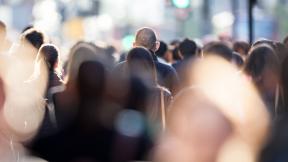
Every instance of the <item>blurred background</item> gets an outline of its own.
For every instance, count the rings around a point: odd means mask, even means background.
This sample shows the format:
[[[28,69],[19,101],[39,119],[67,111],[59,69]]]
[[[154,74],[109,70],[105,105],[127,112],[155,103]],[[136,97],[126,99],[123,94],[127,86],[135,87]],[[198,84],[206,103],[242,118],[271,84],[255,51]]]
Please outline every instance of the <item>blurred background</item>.
[[[234,39],[248,41],[249,37],[248,30],[248,8],[249,0],[0,0],[0,19],[4,21],[11,30],[9,36],[12,40],[16,39],[19,32],[28,25],[32,24],[41,29],[61,43],[70,43],[80,39],[91,41],[101,41],[113,44],[122,50],[129,49],[133,40],[133,35],[136,29],[142,26],[149,26],[155,28],[159,33],[161,39],[168,42],[176,38],[189,37],[194,39],[201,38],[213,39],[219,36],[230,36]],[[258,0],[253,10],[254,20],[254,39],[264,38],[263,37],[274,40],[282,40],[288,32],[288,21],[286,21],[288,14],[288,0]]]

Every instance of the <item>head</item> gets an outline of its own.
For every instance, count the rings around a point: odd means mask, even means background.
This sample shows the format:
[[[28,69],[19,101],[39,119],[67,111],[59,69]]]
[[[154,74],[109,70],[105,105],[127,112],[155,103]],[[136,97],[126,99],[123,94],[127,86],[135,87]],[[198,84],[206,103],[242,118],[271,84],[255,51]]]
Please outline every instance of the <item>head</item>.
[[[233,46],[233,50],[238,53],[243,57],[244,57],[244,58],[248,56],[248,53],[250,49],[250,47],[249,43],[248,43],[244,41],[237,41],[235,42],[234,42]]]
[[[196,56],[197,48],[197,46],[195,42],[194,41],[187,38],[185,39],[180,43],[178,48],[180,53],[184,58],[185,59],[189,58],[194,57]]]
[[[43,44],[40,48],[38,54],[42,56],[47,66],[49,71],[55,71],[57,68],[59,64],[59,57],[60,53],[58,48],[55,45],[51,44]],[[39,59],[39,56],[37,56],[37,59]]]
[[[34,28],[34,26],[33,25],[29,25],[27,26],[23,29],[21,33],[23,34],[24,33],[28,30]]]
[[[159,41],[157,40],[157,36],[155,31],[153,29],[146,27],[139,29],[136,33],[135,42],[133,44],[134,48],[135,47],[139,46],[144,47],[154,52],[156,52],[158,49],[160,45]]]
[[[79,68],[78,79],[79,94],[81,99],[90,99],[98,101],[103,97],[105,90],[106,79],[107,75],[106,70],[104,64],[98,61],[86,61],[81,64]]]
[[[70,51],[68,60],[67,65],[67,75],[66,82],[70,84],[77,82],[78,71],[80,66],[83,62],[88,61],[97,60],[97,54],[96,56],[97,51],[97,47],[93,44],[92,43],[84,42],[80,41],[82,42],[77,42],[71,49]]]
[[[164,41],[160,41],[160,45],[158,50],[157,50],[155,54],[159,57],[164,58],[166,53],[167,53],[168,47],[167,45]]]
[[[246,73],[250,76],[256,85],[258,89],[262,94],[263,95],[275,96],[275,91],[278,84],[279,83],[280,63],[274,51],[270,46],[263,44],[255,47],[250,50],[249,56],[246,62],[245,68],[244,68]]]
[[[156,70],[153,59],[152,58],[152,54],[146,49],[142,47],[136,47],[129,51],[127,57],[128,71],[131,76],[139,78],[143,80],[144,82],[145,83],[155,85],[157,84]]]
[[[244,65],[244,61],[240,54],[236,52],[233,52],[232,57],[232,63],[233,63],[239,68],[240,68]]]
[[[4,22],[0,21],[0,40],[7,38],[6,37],[6,35],[7,31],[6,26]]]
[[[211,42],[207,44],[203,47],[203,55],[204,57],[210,55],[216,55],[221,57],[227,60],[227,61],[231,61],[233,52],[232,49],[229,48],[225,43],[221,42]]]
[[[47,42],[46,38],[43,32],[37,30],[33,28],[32,28],[30,29],[29,29],[22,34],[21,39],[26,42],[30,43],[30,45],[32,45],[35,49],[39,49],[42,45],[43,44]]]

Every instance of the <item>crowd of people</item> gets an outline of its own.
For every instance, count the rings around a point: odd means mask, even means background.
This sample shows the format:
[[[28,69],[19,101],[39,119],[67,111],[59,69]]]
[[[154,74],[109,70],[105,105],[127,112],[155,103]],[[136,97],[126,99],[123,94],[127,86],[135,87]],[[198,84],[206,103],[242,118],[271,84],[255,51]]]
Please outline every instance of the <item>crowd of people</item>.
[[[7,39],[6,25],[0,21],[0,150],[0,161],[7,162],[18,161],[85,162],[118,162],[141,161],[170,162],[229,162],[233,161],[246,162],[288,162],[288,134],[286,130],[288,117],[288,37],[282,42],[263,39],[251,44],[244,41],[220,40],[207,42],[203,45],[188,38],[176,40],[168,44],[160,39],[153,28],[143,27],[136,31],[133,47],[126,53],[119,57],[114,57],[115,49],[112,45],[103,47],[92,42],[78,41],[71,47],[67,60],[61,60],[61,48],[53,43],[53,39],[34,27],[29,26],[23,30],[17,42],[12,42]]]

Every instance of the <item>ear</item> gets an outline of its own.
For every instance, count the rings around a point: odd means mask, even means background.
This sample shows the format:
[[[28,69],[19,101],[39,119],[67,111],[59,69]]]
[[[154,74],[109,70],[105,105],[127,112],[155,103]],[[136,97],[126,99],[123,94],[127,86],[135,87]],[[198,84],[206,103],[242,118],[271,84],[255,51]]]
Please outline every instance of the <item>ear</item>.
[[[160,45],[160,42],[158,41],[155,42],[154,52],[155,52],[159,49]]]
[[[133,41],[133,48],[135,48],[137,46],[135,41],[134,43]]]

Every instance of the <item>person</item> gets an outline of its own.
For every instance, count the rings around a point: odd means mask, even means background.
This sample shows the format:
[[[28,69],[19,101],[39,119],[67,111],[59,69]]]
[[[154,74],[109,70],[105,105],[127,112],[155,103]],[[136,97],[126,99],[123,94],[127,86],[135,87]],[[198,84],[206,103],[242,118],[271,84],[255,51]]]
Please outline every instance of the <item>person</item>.
[[[180,79],[180,83],[181,89],[187,86],[187,71],[190,67],[190,63],[191,64],[193,60],[197,58],[197,46],[195,42],[194,41],[187,38],[180,43],[178,48],[179,54],[180,55],[183,57],[183,60],[179,61],[171,66],[173,66],[175,68]]]
[[[151,119],[151,123],[161,125],[165,124],[161,122],[161,119],[162,115],[166,115],[166,110],[168,106],[171,101],[171,94],[166,88],[162,87],[158,84],[155,65],[151,56],[150,52],[144,48],[140,47],[136,47],[131,50],[128,54],[127,59],[127,70],[130,76],[138,78],[142,81],[147,88],[151,91],[150,95],[150,99],[148,100],[147,101],[149,105],[144,112],[147,112],[147,116]],[[163,108],[165,108],[165,112],[161,112],[161,100],[163,100]],[[135,95],[138,95],[137,92]]]
[[[165,88],[159,85],[157,79],[157,75],[155,65],[152,57],[150,51],[149,51],[143,47],[133,47],[128,53],[124,71],[125,75],[114,72],[112,74],[114,83],[112,83],[112,93],[113,103],[122,107],[120,112],[116,119],[117,123],[118,140],[115,143],[117,150],[115,151],[117,156],[140,161],[150,161],[153,154],[153,148],[155,145],[155,141],[164,129],[166,124],[165,119],[168,106],[172,98],[171,93]],[[135,118],[135,123],[128,122],[129,118]],[[124,144],[128,147],[124,152],[121,146]],[[125,161],[119,159],[117,161]]]
[[[174,96],[177,92],[177,88],[179,83],[179,79],[176,72],[174,68],[159,62],[155,54],[159,47],[159,42],[158,42],[156,34],[154,30],[150,28],[145,27],[138,30],[137,30],[136,34],[135,41],[133,44],[134,47],[141,46],[147,48],[151,52],[153,60],[155,64],[157,75],[157,79],[160,85],[166,87]],[[116,66],[114,70],[116,70],[120,72],[123,71],[123,67],[125,66],[126,62],[125,60],[124,62],[120,63]]]
[[[6,26],[4,22],[0,21],[0,43],[1,41],[0,48],[0,53],[4,53],[8,52],[12,44],[7,38],[7,30]]]
[[[24,39],[31,44],[34,48],[39,49],[42,45],[43,44],[47,42],[47,38],[44,34],[44,33],[32,27],[32,28],[26,30],[22,35],[22,39]]]
[[[158,60],[160,61],[158,62],[165,64],[170,65],[169,62],[169,56],[167,56],[171,53],[168,52],[168,48],[167,44],[163,41],[159,41],[160,43],[159,49],[155,52],[156,55]]]
[[[108,69],[103,61],[104,53],[99,53],[99,52],[94,44],[86,42],[77,42],[72,48],[68,62],[68,76],[66,85],[54,93],[52,97],[55,109],[55,116],[57,124],[57,131],[51,135],[35,140],[30,148],[33,154],[35,154],[49,161],[79,161],[83,160],[102,161],[109,161],[112,150],[113,135],[114,135],[112,127],[107,128],[104,123],[101,122],[103,116],[108,108],[104,109],[106,85],[107,81]]]
[[[250,47],[249,43],[248,43],[244,41],[235,41],[233,44],[233,50],[238,53],[239,53],[242,58],[244,58],[244,59],[248,57],[248,53],[250,49]]]
[[[63,82],[61,74],[60,63],[59,55],[60,55],[59,49],[54,45],[52,44],[43,44],[40,48],[36,58],[36,64],[37,64],[42,61],[43,63],[46,67],[48,71],[48,83],[45,96],[46,100],[46,104],[45,115],[41,126],[35,138],[36,139],[51,135],[57,131],[57,125],[55,117],[55,110],[53,106],[53,101],[52,96],[57,90],[63,86]],[[39,68],[39,67],[35,66],[35,73],[36,73]],[[43,74],[33,74],[36,75],[43,75]]]
[[[280,93],[280,64],[279,60],[275,54],[274,50],[269,46],[264,44],[260,45],[258,45],[252,48],[249,54],[244,70],[251,78],[253,82],[254,82],[258,90],[266,104],[269,112],[270,112],[271,117],[276,117],[277,111],[278,105],[279,107]]]

